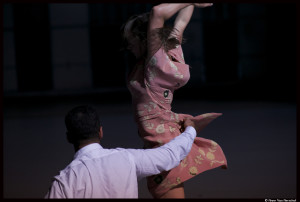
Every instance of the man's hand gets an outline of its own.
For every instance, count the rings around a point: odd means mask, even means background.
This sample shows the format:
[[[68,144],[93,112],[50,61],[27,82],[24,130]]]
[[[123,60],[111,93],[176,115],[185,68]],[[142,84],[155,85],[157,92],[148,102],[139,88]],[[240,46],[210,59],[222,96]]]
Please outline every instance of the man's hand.
[[[197,132],[197,134],[198,134],[200,130],[199,131],[199,127],[197,127],[197,123],[193,120],[190,119],[190,118],[186,118],[182,121],[179,122],[181,123],[179,123],[181,127],[180,130],[180,132],[185,132],[183,131],[187,128],[186,127],[190,126],[194,127]]]
[[[184,132],[185,128],[189,126],[190,126],[194,127],[198,135],[202,129],[203,130],[211,121],[212,121],[218,117],[222,115],[222,113],[205,113],[207,114],[202,114],[194,117],[190,115],[185,115],[185,117],[179,122],[180,128],[180,132]]]
[[[197,119],[192,120],[188,118],[186,119],[184,119],[183,122],[183,127],[184,129],[189,126],[190,126],[194,127],[197,133],[197,134],[203,129],[203,125],[199,120],[195,120]]]
[[[190,126],[194,127],[197,132],[198,135],[198,133],[197,126],[194,120],[193,122],[191,119],[187,118],[188,119],[184,119],[183,122],[183,127],[184,129],[189,126]]]

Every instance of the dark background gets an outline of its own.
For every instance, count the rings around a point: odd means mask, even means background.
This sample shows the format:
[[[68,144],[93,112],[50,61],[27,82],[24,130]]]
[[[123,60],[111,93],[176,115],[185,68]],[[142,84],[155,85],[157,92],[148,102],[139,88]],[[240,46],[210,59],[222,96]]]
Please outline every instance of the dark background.
[[[132,63],[132,57],[129,53],[120,51],[120,26],[132,15],[150,11],[155,4],[114,4],[110,3],[94,4],[27,4],[3,4],[3,51],[4,55],[3,76],[3,128],[4,198],[39,198],[44,196],[51,182],[51,177],[55,175],[69,163],[74,153],[72,146],[67,143],[63,119],[68,110],[78,105],[89,104],[97,107],[101,116],[104,129],[103,147],[142,148],[142,143],[136,133],[136,129],[131,108],[131,98],[126,86],[126,75]],[[183,47],[185,60],[191,67],[191,78],[187,85],[175,92],[172,111],[195,115],[214,111],[225,114],[210,125],[199,135],[219,142],[228,158],[229,170],[216,169],[204,173],[185,183],[187,198],[296,198],[296,3],[215,3],[213,7],[201,9],[196,8],[184,35],[187,40]],[[140,197],[146,198],[150,197],[143,179],[139,184]],[[174,16],[168,23],[173,23]]]

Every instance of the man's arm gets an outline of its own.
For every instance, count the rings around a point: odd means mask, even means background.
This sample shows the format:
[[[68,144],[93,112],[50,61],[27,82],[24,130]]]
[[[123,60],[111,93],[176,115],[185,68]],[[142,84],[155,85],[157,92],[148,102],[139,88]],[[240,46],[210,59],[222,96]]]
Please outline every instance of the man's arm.
[[[180,161],[186,157],[190,151],[195,138],[197,133],[194,127],[187,126],[184,132],[166,144],[160,147],[152,149],[127,149],[132,155],[136,164],[137,174],[138,180],[144,177],[161,173],[162,171],[169,170],[179,165]]]

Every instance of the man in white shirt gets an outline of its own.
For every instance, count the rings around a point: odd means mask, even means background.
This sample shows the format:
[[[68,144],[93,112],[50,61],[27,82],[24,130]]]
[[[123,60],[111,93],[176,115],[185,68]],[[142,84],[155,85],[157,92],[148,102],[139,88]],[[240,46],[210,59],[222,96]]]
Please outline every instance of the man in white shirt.
[[[138,180],[144,177],[161,173],[162,171],[169,170],[179,165],[180,161],[185,158],[191,149],[192,144],[197,133],[200,129],[200,125],[190,120],[185,120],[182,125],[185,130],[183,133],[172,140],[168,143],[160,147],[152,149],[126,149],[122,148],[110,149],[105,149],[100,145],[100,141],[103,135],[102,129],[96,109],[89,106],[80,106],[74,108],[66,115],[65,120],[68,141],[73,144],[76,153],[72,162],[53,179],[52,184],[45,198],[138,198]]]

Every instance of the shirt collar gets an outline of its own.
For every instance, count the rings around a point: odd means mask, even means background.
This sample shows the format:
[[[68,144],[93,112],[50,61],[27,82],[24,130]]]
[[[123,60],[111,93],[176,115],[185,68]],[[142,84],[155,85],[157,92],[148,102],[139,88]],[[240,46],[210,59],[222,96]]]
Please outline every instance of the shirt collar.
[[[103,147],[98,143],[93,143],[91,144],[90,144],[86,146],[83,147],[75,153],[74,158],[74,159],[79,158],[85,154],[88,153],[93,150],[98,149],[103,149]]]

